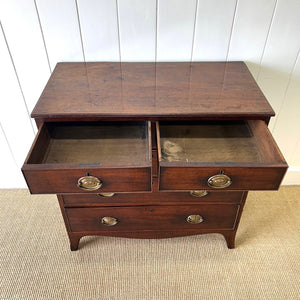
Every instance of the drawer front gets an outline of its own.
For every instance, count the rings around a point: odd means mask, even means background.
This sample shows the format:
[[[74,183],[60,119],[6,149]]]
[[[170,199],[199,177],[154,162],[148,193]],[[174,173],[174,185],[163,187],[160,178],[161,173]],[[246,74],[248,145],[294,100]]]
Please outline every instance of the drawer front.
[[[211,229],[233,229],[236,219],[239,207],[238,205],[208,205],[168,206],[151,206],[129,207],[121,207],[73,208],[66,208],[66,213],[70,226],[72,232],[78,232],[125,231],[154,230],[166,230]]]
[[[125,205],[130,206],[146,204],[172,204],[176,205],[180,204],[193,203],[240,203],[245,192],[227,192],[194,191],[190,192],[163,192],[141,193],[120,193],[86,194],[70,194],[62,195],[65,206],[84,206],[82,205],[91,206],[118,206]]]
[[[124,168],[120,169],[81,169],[57,170],[22,170],[25,177],[31,193],[34,194],[42,194],[53,193],[57,194],[70,193],[83,193],[116,192],[145,191],[151,191],[151,167],[147,168],[138,168],[128,169]],[[100,188],[96,190],[84,190],[78,187],[78,182],[80,178],[85,177],[87,173],[101,180],[102,184]]]
[[[287,165],[265,123],[260,120],[248,120],[250,121],[210,122],[166,122],[161,124],[157,123],[157,127],[159,163],[159,174],[160,178],[159,185],[159,190],[190,190],[197,189],[220,190],[273,190],[278,189],[287,169]]]
[[[150,122],[55,122],[51,123],[44,123],[41,127],[24,164],[22,170],[31,193],[55,193],[59,194],[68,193],[122,192],[151,191],[151,177],[152,163]]]
[[[208,182],[211,177],[215,175],[219,175],[222,172],[229,177],[230,185],[220,189],[235,190],[274,190],[278,189],[286,171],[286,168],[256,168],[252,167],[234,168],[226,167],[222,168],[216,167],[203,167],[195,168],[173,167],[168,167],[160,169],[160,183],[159,190],[182,190],[201,189],[216,190],[216,188],[209,186]]]

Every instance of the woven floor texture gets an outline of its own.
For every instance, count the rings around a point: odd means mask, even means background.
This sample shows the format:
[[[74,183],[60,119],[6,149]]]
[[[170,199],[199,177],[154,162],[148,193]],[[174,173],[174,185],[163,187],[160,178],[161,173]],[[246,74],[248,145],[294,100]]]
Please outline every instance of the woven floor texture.
[[[69,251],[69,242],[56,198],[52,195],[31,196],[27,190],[0,190],[1,218],[0,234],[1,240],[1,299],[145,299],[300,299],[300,187],[282,187],[279,192],[250,192],[245,207],[236,239],[236,249],[228,250],[222,236],[215,234],[168,239],[152,240],[144,240],[106,237],[82,237],[78,252]]]

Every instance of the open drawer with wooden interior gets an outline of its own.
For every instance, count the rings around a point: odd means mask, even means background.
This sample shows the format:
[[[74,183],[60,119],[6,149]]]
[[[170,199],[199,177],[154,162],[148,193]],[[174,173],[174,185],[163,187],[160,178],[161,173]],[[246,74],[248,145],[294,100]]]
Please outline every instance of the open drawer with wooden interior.
[[[278,189],[286,171],[287,165],[264,121],[260,120],[246,120],[236,121],[185,121],[157,122],[157,129],[159,162],[160,190],[196,190],[200,189],[211,190],[217,189],[240,190],[271,190]]]
[[[40,129],[22,168],[26,180],[31,193],[56,193],[69,237],[72,250],[76,250],[81,237],[88,235],[101,235],[137,238],[162,238],[207,233],[218,233],[224,236],[229,248],[233,248],[235,237],[245,201],[249,190],[273,190],[278,188],[286,170],[287,165],[267,127],[267,123],[275,113],[243,62],[176,62],[146,63],[83,62],[58,63],[31,115]]]
[[[41,125],[35,140],[23,166],[22,170],[31,193],[54,193],[61,194],[65,193],[108,192],[151,191],[151,133],[150,122],[46,122]]]

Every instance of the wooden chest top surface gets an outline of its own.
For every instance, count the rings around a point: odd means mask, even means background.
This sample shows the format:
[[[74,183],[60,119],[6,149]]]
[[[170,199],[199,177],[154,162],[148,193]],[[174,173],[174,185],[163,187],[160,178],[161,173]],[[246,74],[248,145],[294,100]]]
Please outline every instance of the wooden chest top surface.
[[[267,118],[274,115],[274,112],[253,78],[246,65],[242,62],[196,62],[140,63],[92,62],[86,63],[72,62],[70,63],[58,63],[32,113],[32,117],[37,118],[135,118],[151,120],[169,118],[232,118]]]

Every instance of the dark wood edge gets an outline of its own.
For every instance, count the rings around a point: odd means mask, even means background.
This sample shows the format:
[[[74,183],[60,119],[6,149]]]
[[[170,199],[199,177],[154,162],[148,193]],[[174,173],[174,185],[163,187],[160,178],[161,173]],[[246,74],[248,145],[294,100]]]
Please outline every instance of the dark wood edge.
[[[142,169],[147,169],[153,167],[150,163],[146,165],[125,165],[119,164],[121,165],[115,165],[111,166],[107,164],[99,165],[89,165],[81,166],[78,164],[24,164],[22,168],[22,170],[27,171],[61,171],[76,170],[80,170],[84,171],[88,169],[91,170],[103,170],[107,169],[112,170],[116,170],[137,169],[135,170]]]
[[[193,115],[191,114],[187,115],[181,114],[155,115],[124,115],[122,117],[114,115],[105,114],[101,115],[93,115],[79,114],[74,115],[59,114],[53,115],[45,114],[33,115],[32,113],[31,117],[34,118],[37,124],[41,124],[43,122],[51,122],[74,121],[114,121],[149,121],[153,122],[162,121],[171,121],[182,120],[187,121],[192,120],[196,121],[197,120],[263,120],[267,123],[271,117],[276,115],[272,113],[252,114],[237,114],[231,113],[230,116],[220,116],[220,114],[207,114],[201,115],[197,114]]]
[[[210,162],[204,163],[206,162],[200,163],[202,162],[193,162],[193,164],[190,163],[188,164],[184,162],[172,162],[160,161],[160,166],[167,168],[178,167],[195,168],[202,167],[223,168],[239,168],[243,167],[256,168],[262,168],[260,167],[269,168],[274,168],[274,167],[278,168],[282,167],[287,168],[288,166],[286,162],[278,163],[269,163],[265,162],[257,163],[238,163],[230,162],[225,164],[223,163],[218,164],[213,162],[209,163]]]
[[[159,121],[155,122],[156,130],[156,134],[157,142],[156,140],[157,146],[157,160],[158,166],[157,173],[158,171],[157,187],[159,191],[160,172],[161,160],[162,156],[161,149],[160,137],[159,122],[157,122]]]
[[[148,144],[147,151],[148,151],[147,155],[148,157],[148,161],[150,162],[151,168],[152,166],[152,145],[151,128],[151,123],[150,121],[146,121],[147,129],[148,136],[147,134]]]
[[[159,166],[161,163],[161,156],[162,158],[161,149],[160,136],[160,132],[159,123],[157,120],[156,124],[156,128],[157,144],[158,158]]]

